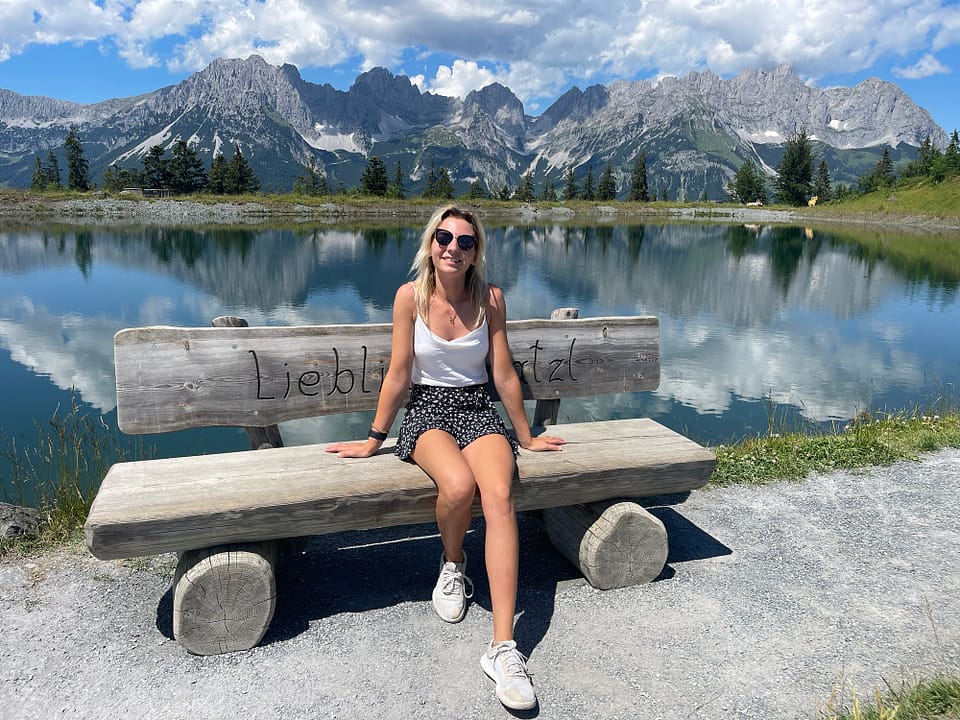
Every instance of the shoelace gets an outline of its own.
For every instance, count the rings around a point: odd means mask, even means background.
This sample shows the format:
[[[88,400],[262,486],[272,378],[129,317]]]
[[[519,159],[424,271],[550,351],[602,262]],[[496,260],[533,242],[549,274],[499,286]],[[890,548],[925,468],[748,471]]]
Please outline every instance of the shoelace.
[[[462,586],[464,598],[472,598],[474,591],[472,580],[461,571],[444,569],[443,573],[444,579],[441,588],[442,592],[446,595],[452,595],[458,592],[458,586]]]
[[[527,659],[521,652],[514,647],[501,647],[495,654],[493,658],[494,665],[502,655],[504,673],[506,677],[528,679],[533,675],[526,668],[525,664]]]

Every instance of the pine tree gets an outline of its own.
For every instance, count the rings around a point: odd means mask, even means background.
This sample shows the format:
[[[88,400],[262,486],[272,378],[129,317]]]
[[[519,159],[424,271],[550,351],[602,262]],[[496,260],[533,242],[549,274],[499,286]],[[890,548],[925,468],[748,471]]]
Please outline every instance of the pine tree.
[[[472,182],[465,197],[470,200],[483,199],[487,198],[489,194],[479,178]]]
[[[121,191],[125,186],[122,179],[121,170],[117,165],[111,164],[104,170],[103,179],[103,189],[108,192],[115,193]]]
[[[650,202],[645,153],[641,152],[638,156],[631,173],[630,190],[628,196],[629,201]]]
[[[888,147],[884,147],[881,157],[877,165],[877,173],[884,186],[889,186],[893,184],[895,179],[893,168],[893,164]]]
[[[576,184],[574,172],[572,167],[568,167],[565,172],[563,196],[565,200],[576,200],[579,196],[579,192]]]
[[[918,159],[920,174],[925,175],[929,175],[941,154],[938,149],[934,146],[929,135],[927,135],[920,147],[918,155]]]
[[[952,133],[947,147],[943,155],[943,162],[946,176],[952,177],[960,175],[960,137],[958,137],[958,132],[955,128]]]
[[[858,185],[861,193],[867,193],[886,188],[892,187],[896,180],[893,170],[893,164],[889,152],[889,148],[884,147],[881,157],[872,170],[858,179]]]
[[[291,192],[295,195],[304,196],[313,195],[308,178],[304,175],[298,175],[294,180]]]
[[[581,196],[584,200],[591,201],[595,200],[594,178],[593,176],[592,167],[590,167],[585,179]]]
[[[31,180],[30,190],[41,191],[45,188],[43,167],[39,156],[35,156],[34,168]]]
[[[48,154],[46,163],[43,168],[43,185],[45,189],[58,189],[62,188],[59,161],[55,153],[51,150]]]
[[[296,178],[294,182],[293,193],[310,196],[320,196],[327,195],[329,191],[326,177],[318,165],[315,157],[310,157],[308,163],[304,166],[304,173]]]
[[[110,192],[119,192],[126,188],[131,187],[142,186],[143,184],[140,171],[134,169],[112,164],[105,169],[104,174],[103,185],[104,189]]]
[[[521,181],[514,194],[513,199],[520,202],[532,202],[535,198],[534,181],[533,183],[532,173],[529,171],[521,177]]]
[[[175,194],[190,194],[203,189],[207,183],[207,175],[202,161],[195,150],[185,140],[178,140],[174,146],[172,153],[172,158],[168,165],[169,187]]]
[[[734,198],[743,203],[767,203],[767,195],[764,175],[749,158],[739,168],[728,190]]]
[[[260,186],[259,180],[248,163],[238,144],[226,168],[225,193],[238,195],[256,193]]]
[[[544,185],[540,197],[541,200],[547,202],[555,202],[557,199],[557,194],[554,182],[549,178],[545,178]]]
[[[829,170],[825,160],[821,160],[814,177],[813,194],[818,197],[818,202],[825,202],[832,199],[831,180],[830,182]]]
[[[853,195],[853,192],[850,186],[843,184],[838,184],[833,189],[832,194],[834,199],[839,200],[843,200]]]
[[[142,160],[143,170],[143,183],[146,188],[154,189],[169,188],[169,181],[168,183],[169,172],[166,159],[163,156],[165,151],[163,147],[159,145],[155,145],[150,147],[147,154]]]
[[[388,197],[395,199],[404,199],[405,197],[404,176],[400,162],[398,159],[395,169],[394,178],[388,189]]]
[[[90,189],[89,174],[89,165],[83,154],[82,144],[76,130],[75,126],[70,126],[65,142],[64,149],[67,163],[68,177],[68,189],[84,192]]]
[[[615,200],[617,191],[616,184],[612,171],[611,164],[608,162],[601,176],[597,189],[596,198],[601,201],[608,201]]]
[[[218,152],[214,157],[208,175],[208,187],[211,193],[218,195],[222,195],[227,194],[227,161],[222,152]]]
[[[386,166],[382,159],[376,156],[370,156],[361,177],[361,193],[368,196],[383,197],[387,195],[389,181]]]
[[[805,129],[801,129],[796,135],[788,140],[784,155],[777,167],[778,176],[775,182],[778,201],[783,203],[797,206],[805,205],[811,196],[813,168],[813,155],[811,143]]]
[[[439,197],[437,186],[437,182],[438,178],[435,163],[435,161],[431,161],[430,169],[427,176],[424,189],[422,193],[422,197],[427,198],[435,198]]]
[[[437,173],[436,192],[436,197],[440,199],[453,199],[455,190],[448,172],[446,168],[441,167]]]

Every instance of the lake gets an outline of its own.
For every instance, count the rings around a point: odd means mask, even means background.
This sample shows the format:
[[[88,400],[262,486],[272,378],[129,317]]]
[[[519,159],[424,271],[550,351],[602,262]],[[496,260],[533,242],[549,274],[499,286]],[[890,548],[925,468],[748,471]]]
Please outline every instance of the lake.
[[[546,317],[556,307],[578,307],[582,316],[651,314],[660,317],[662,364],[659,390],[562,402],[560,422],[646,416],[711,446],[779,428],[829,427],[865,412],[894,412],[929,407],[941,400],[955,409],[960,375],[959,238],[911,237],[898,232],[718,224],[500,224],[489,222],[488,278],[503,288],[511,319]],[[293,228],[224,228],[54,226],[0,227],[0,431],[22,449],[36,438],[35,424],[75,401],[115,426],[115,395],[112,337],[121,328],[143,325],[207,325],[219,315],[238,315],[253,325],[388,322],[394,290],[407,279],[420,226],[351,223]],[[246,434],[234,428],[172,433],[147,439],[160,455],[245,449]],[[281,428],[288,445],[364,435],[373,413],[287,423]],[[0,461],[5,484],[10,470]]]

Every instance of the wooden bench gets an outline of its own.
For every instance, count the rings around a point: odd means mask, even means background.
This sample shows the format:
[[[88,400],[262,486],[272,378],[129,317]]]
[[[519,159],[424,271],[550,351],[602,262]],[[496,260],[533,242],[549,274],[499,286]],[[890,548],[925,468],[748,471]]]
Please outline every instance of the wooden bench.
[[[250,328],[238,318],[219,318],[208,328],[147,327],[124,330],[115,335],[118,424],[125,433],[144,434],[203,426],[245,426],[252,450],[190,457],[117,463],[107,472],[85,524],[86,546],[100,560],[180,552],[173,590],[173,635],[190,652],[202,655],[248,649],[258,644],[269,626],[276,603],[275,563],[279,545],[290,539],[319,534],[435,521],[436,486],[417,466],[396,460],[391,439],[372,459],[342,459],[323,450],[333,437],[312,445],[283,447],[277,422],[374,408],[390,356],[390,324]],[[609,588],[647,582],[659,575],[666,561],[667,539],[663,523],[628,498],[689,491],[705,485],[716,463],[713,453],[648,418],[560,424],[550,430],[568,441],[561,453],[521,453],[514,482],[517,511],[543,510],[544,527],[554,544],[596,587]],[[659,327],[656,317],[576,319],[576,309],[560,309],[548,320],[509,321],[508,338],[526,399],[537,399],[533,427],[555,424],[560,398],[655,389],[659,383]]]

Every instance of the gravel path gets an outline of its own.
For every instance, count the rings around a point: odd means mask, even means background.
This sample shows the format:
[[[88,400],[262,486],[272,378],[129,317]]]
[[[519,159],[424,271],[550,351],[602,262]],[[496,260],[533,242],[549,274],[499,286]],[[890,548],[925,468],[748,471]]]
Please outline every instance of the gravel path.
[[[831,473],[796,484],[694,492],[684,503],[655,508],[671,535],[671,553],[662,579],[645,586],[602,592],[588,586],[544,539],[533,519],[522,515],[522,578],[517,635],[539,688],[540,708],[527,717],[603,719],[622,718],[816,718],[837,685],[846,684],[864,694],[901,680],[959,668],[960,654],[960,514],[956,511],[960,450],[944,450],[923,459],[860,473]],[[440,545],[430,525],[318,537],[304,554],[286,558],[279,567],[279,609],[264,644],[249,652],[207,657],[188,656],[171,637],[170,585],[174,556],[122,562],[99,562],[79,551],[0,561],[0,715],[6,720],[65,717],[107,720],[114,718],[475,718],[508,717],[477,663],[491,625],[488,590],[482,570],[482,526],[477,522],[467,539],[477,591],[465,621],[452,626],[435,618],[429,600]]]

